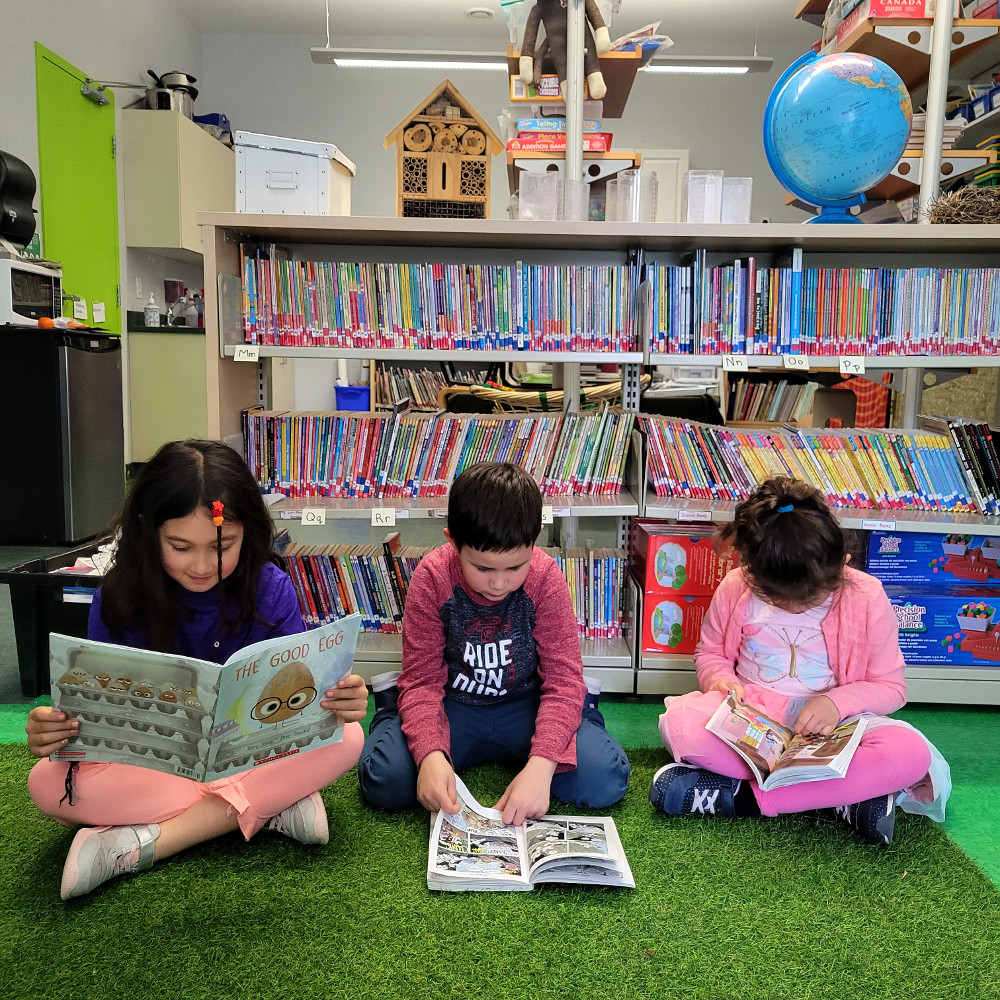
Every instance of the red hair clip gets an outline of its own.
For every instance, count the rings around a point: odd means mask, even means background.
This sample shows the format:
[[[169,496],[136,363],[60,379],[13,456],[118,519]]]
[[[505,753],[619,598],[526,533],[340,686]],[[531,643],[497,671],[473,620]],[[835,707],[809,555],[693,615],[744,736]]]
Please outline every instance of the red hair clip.
[[[212,520],[214,525],[218,527],[222,526],[224,519],[223,514],[224,506],[222,502],[218,500],[212,501]]]

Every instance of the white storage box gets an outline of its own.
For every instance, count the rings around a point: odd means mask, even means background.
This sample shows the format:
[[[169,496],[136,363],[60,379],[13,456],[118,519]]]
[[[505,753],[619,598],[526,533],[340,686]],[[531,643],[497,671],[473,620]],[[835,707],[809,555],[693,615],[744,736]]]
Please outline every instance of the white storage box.
[[[236,211],[250,213],[313,215],[350,215],[351,180],[356,174],[356,166],[333,144],[236,131],[234,136],[236,171]]]

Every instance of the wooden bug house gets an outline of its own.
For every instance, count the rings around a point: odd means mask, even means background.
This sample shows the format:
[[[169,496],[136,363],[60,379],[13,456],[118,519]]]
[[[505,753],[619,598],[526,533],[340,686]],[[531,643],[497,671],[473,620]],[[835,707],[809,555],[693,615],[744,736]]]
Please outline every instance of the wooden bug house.
[[[489,217],[491,158],[503,149],[503,143],[447,78],[387,135],[384,143],[385,149],[395,142],[397,167],[396,208],[398,217],[484,219]]]

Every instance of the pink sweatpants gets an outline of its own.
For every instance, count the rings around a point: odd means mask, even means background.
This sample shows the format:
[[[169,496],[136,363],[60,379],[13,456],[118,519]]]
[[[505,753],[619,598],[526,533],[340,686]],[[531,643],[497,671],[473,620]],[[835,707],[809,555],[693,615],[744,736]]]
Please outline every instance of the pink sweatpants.
[[[73,806],[64,797],[68,763],[40,759],[28,776],[28,791],[39,811],[65,825],[112,826],[160,823],[180,815],[205,796],[214,795],[226,801],[239,816],[239,827],[247,840],[260,829],[266,821],[300,799],[331,784],[358,762],[365,737],[360,723],[345,724],[343,741],[214,781],[203,783],[137,766],[112,763],[79,763],[74,781]]]
[[[930,763],[930,751],[920,734],[903,726],[887,725],[865,732],[843,779],[799,783],[765,792],[751,779],[751,786],[762,815],[769,816],[851,804],[916,785],[926,776]],[[717,692],[693,692],[668,700],[667,709],[659,718],[659,728],[664,744],[675,759],[733,778],[752,779],[752,773],[744,760],[719,738],[705,729],[706,723],[726,696]],[[748,687],[745,694],[748,703],[778,719],[782,718],[783,696]]]

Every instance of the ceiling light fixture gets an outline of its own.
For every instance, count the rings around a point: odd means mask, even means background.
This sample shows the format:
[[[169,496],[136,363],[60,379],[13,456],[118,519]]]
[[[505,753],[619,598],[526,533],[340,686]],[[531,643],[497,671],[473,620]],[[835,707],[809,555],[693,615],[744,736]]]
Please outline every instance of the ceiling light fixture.
[[[492,20],[494,17],[494,11],[486,7],[477,6],[468,8],[465,12],[465,17],[476,20]]]
[[[506,60],[495,52],[469,51],[420,51],[416,50],[313,47],[310,51],[313,63],[331,63],[343,68],[420,69],[456,69],[509,72]]]
[[[676,74],[710,74],[731,75],[744,74],[750,72],[768,72],[773,66],[773,57],[703,57],[665,56],[652,59],[643,71],[647,73]]]

